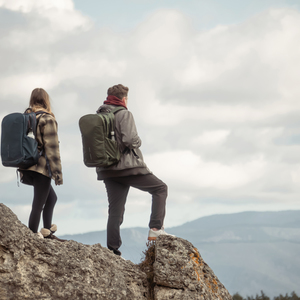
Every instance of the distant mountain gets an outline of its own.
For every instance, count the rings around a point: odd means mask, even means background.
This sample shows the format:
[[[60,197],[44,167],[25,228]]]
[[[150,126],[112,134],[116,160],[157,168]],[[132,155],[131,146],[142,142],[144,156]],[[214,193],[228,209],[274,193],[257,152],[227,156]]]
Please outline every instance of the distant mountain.
[[[294,291],[300,296],[300,211],[282,211],[280,212],[249,212],[203,217],[176,227],[168,228],[167,232],[183,238],[189,241],[198,249],[202,256],[231,294],[238,293],[244,297],[259,294],[262,289],[269,298]],[[123,257],[139,264],[143,258],[143,252],[146,248],[148,229],[144,228],[121,229],[123,244],[120,249]],[[106,245],[106,231],[99,231],[82,234],[61,236],[62,238],[71,239],[87,244],[99,243],[104,246]]]

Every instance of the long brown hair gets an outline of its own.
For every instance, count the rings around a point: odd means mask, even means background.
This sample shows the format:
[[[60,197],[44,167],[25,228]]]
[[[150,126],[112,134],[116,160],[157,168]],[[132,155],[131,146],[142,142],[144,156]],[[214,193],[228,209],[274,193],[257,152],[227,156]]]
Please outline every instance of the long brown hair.
[[[35,112],[39,110],[43,110],[54,116],[54,115],[52,112],[51,107],[50,98],[48,94],[44,89],[40,88],[36,88],[32,91],[29,103],[29,105],[32,111]]]

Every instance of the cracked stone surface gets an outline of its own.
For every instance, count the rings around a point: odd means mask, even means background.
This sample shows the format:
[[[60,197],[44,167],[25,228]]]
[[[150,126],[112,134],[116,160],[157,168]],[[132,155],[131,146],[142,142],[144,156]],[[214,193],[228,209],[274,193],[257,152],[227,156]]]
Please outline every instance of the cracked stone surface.
[[[191,243],[186,240],[170,236],[165,236],[165,238],[157,239],[155,247],[155,260],[153,267],[154,281],[156,285],[154,289],[154,299],[176,299],[180,300],[187,299],[206,299],[226,299],[231,300],[232,297],[224,286],[218,279],[214,273],[201,257],[199,252]]]
[[[54,300],[67,299],[89,299],[136,300],[151,299],[155,300],[170,299],[186,300],[195,299],[225,299],[231,300],[231,296],[212,271],[202,259],[197,249],[190,243],[184,239],[167,236],[159,237],[156,241],[153,254],[154,260],[147,269],[117,256],[107,249],[99,244],[91,245],[85,245],[71,240],[63,243],[55,240],[41,239],[18,220],[15,214],[4,204],[0,204],[0,300],[9,299],[13,300],[36,299]]]

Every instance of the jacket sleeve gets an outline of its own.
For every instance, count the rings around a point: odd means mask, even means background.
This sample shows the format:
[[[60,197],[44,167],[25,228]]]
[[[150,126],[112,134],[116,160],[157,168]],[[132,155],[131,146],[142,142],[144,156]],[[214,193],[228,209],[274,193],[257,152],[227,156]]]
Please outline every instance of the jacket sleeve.
[[[45,125],[42,129],[42,136],[45,154],[46,154],[49,164],[50,169],[52,174],[52,177],[55,181],[55,185],[59,185],[63,184],[62,170],[61,163],[59,147],[59,144],[57,132],[57,124],[56,120],[52,117],[48,117],[46,120],[46,124]]]
[[[121,140],[124,146],[130,149],[136,149],[140,147],[142,143],[141,139],[138,135],[134,119],[132,113],[129,111],[124,111],[120,119],[119,125],[119,129],[121,134]]]

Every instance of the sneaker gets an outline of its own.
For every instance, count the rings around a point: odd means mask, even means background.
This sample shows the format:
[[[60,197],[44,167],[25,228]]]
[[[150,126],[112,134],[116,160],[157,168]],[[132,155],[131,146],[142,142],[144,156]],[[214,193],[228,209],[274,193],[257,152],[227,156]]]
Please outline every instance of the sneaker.
[[[46,237],[43,238],[47,238],[52,239],[62,242],[68,241],[64,239],[61,239],[56,236],[52,233]]]
[[[166,235],[175,237],[174,236],[174,235],[169,234],[164,231],[164,228],[160,228],[162,229],[155,231],[151,229],[149,230],[148,239],[149,241],[153,241],[156,240],[157,237],[161,235]]]
[[[40,232],[43,236],[45,238],[57,240],[61,242],[65,242],[67,240],[61,239],[60,239],[53,234],[56,232],[57,228],[58,227],[54,224],[52,224],[50,229],[42,228]]]
[[[40,239],[44,239],[44,236],[40,233],[42,232],[37,232],[37,237]]]

